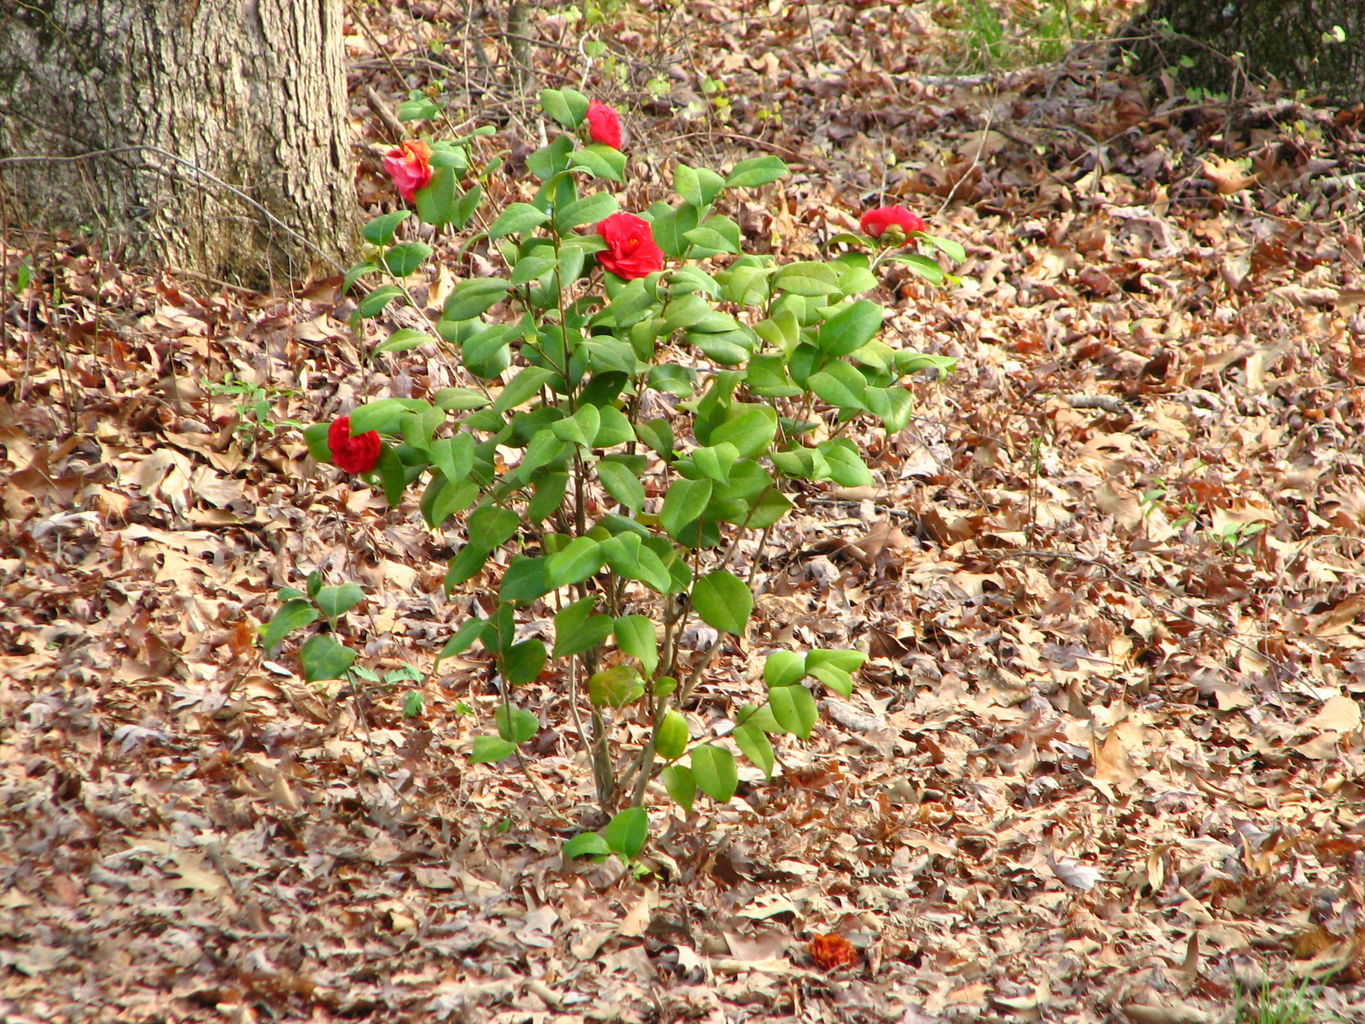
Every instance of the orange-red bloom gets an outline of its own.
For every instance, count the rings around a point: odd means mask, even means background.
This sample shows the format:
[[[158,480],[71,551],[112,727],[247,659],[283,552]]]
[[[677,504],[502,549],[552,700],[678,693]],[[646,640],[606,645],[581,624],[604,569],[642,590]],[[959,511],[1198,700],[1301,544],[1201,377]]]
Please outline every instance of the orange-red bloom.
[[[381,453],[382,445],[378,432],[372,430],[358,436],[351,436],[349,417],[343,416],[333,422],[328,429],[328,445],[334,464],[349,473],[366,473],[373,469]]]
[[[430,183],[433,172],[430,162],[431,150],[427,143],[421,140],[408,140],[389,152],[384,159],[384,165],[399,192],[407,202],[413,201],[417,190],[424,188]]]
[[[605,269],[625,280],[640,278],[662,269],[664,254],[654,240],[649,222],[640,217],[619,211],[604,219],[597,227],[597,232],[607,244],[607,250],[597,253],[598,262]]]
[[[810,944],[810,954],[817,965],[826,970],[832,970],[842,966],[857,964],[859,955],[857,948],[846,939],[837,934],[815,935]]]
[[[617,111],[610,106],[593,99],[589,104],[586,116],[591,140],[620,150],[622,142],[622,131]]]
[[[899,228],[906,236],[912,232],[925,230],[926,224],[920,217],[901,205],[896,205],[867,210],[860,219],[860,226],[863,232],[872,238],[878,238],[892,228]]]

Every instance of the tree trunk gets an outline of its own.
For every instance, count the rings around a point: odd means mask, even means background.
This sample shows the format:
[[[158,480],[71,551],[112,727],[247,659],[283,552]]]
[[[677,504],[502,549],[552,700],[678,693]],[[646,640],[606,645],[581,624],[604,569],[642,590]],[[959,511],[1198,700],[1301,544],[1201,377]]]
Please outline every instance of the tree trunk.
[[[321,263],[340,261],[352,240],[354,205],[345,105],[341,0],[26,0],[0,3],[0,200],[12,220],[24,226],[89,232],[122,249],[123,257],[256,286],[278,277],[300,279]]]
[[[1305,90],[1344,103],[1365,102],[1365,1],[1350,0],[1152,0],[1124,35],[1149,37],[1144,43],[1123,45],[1136,50],[1144,67],[1157,71],[1170,67],[1179,85],[1234,95],[1251,79],[1273,76],[1288,90]]]

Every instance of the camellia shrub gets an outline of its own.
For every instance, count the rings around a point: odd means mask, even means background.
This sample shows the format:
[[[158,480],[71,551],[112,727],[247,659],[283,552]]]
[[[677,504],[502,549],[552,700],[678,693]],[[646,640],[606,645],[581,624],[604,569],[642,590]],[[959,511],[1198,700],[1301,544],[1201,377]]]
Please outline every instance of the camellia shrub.
[[[722,804],[737,792],[736,751],[771,777],[776,737],[808,738],[817,718],[816,687],[847,697],[865,655],[855,650],[771,650],[762,667],[764,700],[740,706],[727,724],[699,731],[685,713],[723,640],[744,634],[754,611],[756,566],[770,533],[791,508],[792,481],[862,487],[874,479],[848,429],[869,420],[892,433],[904,429],[913,409],[907,375],[951,370],[954,361],[882,343],[883,307],[861,295],[877,286],[877,264],[893,259],[933,282],[945,280],[938,255],[961,261],[962,247],[926,232],[924,222],[901,206],[869,211],[831,259],[781,263],[770,255],[745,254],[740,228],[722,211],[726,192],[764,187],[786,175],[784,163],[771,155],[743,161],[724,174],[679,163],[672,172],[676,198],[637,212],[620,208],[627,163],[617,111],[569,89],[544,91],[541,105],[562,131],[526,161],[540,188],[529,202],[513,202],[463,244],[500,259],[504,276],[465,279],[452,290],[430,333],[399,329],[376,346],[377,353],[437,345],[457,357],[473,386],[443,388],[423,398],[379,397],[305,432],[313,457],[374,480],[396,507],[411,489],[428,528],[465,537],[445,571],[446,593],[476,581],[485,613],[455,628],[435,662],[480,645],[496,665],[502,702],[471,750],[475,764],[517,759],[541,727],[541,715],[521,701],[518,689],[542,679],[563,707],[541,712],[573,723],[607,826],[569,841],[566,853],[638,855],[649,831],[645,805],[653,781],[689,812],[700,794]],[[421,220],[443,231],[466,232],[484,196],[470,157],[472,136],[451,142],[407,141],[385,161],[397,187]],[[408,296],[402,282],[433,255],[427,243],[394,240],[408,209],[375,218],[363,231],[373,253],[347,279],[387,274],[359,303],[357,317],[371,317]],[[355,583],[326,586],[315,573],[305,590],[289,590],[262,639],[268,649],[322,617],[333,624],[364,597]],[[356,672],[355,655],[329,631],[310,635],[299,652],[306,680],[328,680]],[[520,625],[549,617],[554,640],[522,635]],[[403,113],[411,120],[429,114],[418,100]]]

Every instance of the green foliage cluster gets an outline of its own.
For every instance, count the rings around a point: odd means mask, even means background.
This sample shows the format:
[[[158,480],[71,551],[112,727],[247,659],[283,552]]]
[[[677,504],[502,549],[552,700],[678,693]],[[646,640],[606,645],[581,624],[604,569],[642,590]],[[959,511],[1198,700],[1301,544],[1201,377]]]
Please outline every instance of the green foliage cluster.
[[[495,662],[503,699],[487,733],[473,742],[474,763],[495,763],[516,755],[541,729],[540,717],[517,700],[518,688],[539,679],[555,680],[591,766],[597,799],[610,824],[569,844],[571,854],[636,856],[646,839],[646,785],[659,778],[678,805],[691,810],[700,794],[722,804],[735,794],[739,778],[733,747],[769,776],[775,768],[774,738],[809,736],[818,716],[813,686],[848,697],[864,655],[854,650],[772,651],[765,660],[763,701],[738,707],[729,723],[702,736],[685,712],[723,639],[744,634],[754,609],[753,553],[747,575],[739,566],[741,537],[763,540],[791,508],[791,482],[869,485],[874,479],[847,427],[870,418],[892,433],[906,427],[913,405],[904,377],[928,368],[947,373],[953,360],[895,348],[878,340],[886,310],[861,294],[877,286],[877,262],[895,258],[934,282],[945,277],[932,252],[961,260],[961,246],[924,233],[873,240],[858,234],[841,236],[848,249],[830,259],[780,263],[773,256],[744,253],[740,227],[719,209],[726,192],[770,185],[788,172],[775,156],[745,160],[723,174],[678,163],[672,175],[676,199],[654,203],[645,214],[668,267],[629,281],[604,272],[595,257],[607,244],[594,228],[618,206],[627,155],[600,143],[583,143],[588,98],[569,89],[543,92],[542,107],[562,130],[527,160],[540,186],[531,201],[511,203],[465,243],[500,255],[505,276],[463,280],[450,294],[431,334],[399,329],[376,347],[378,353],[436,344],[457,356],[475,386],[443,388],[427,398],[380,397],[349,412],[353,434],[376,430],[385,440],[374,474],[391,504],[416,488],[421,516],[434,532],[462,528],[466,539],[446,567],[446,591],[482,578],[486,613],[462,623],[439,652],[436,663],[480,645]],[[433,145],[433,179],[415,198],[418,218],[441,229],[466,229],[484,197],[467,138]],[[350,277],[386,272],[399,280],[373,289],[360,302],[359,317],[372,317],[405,294],[401,281],[432,255],[425,242],[395,240],[408,210],[377,217],[364,230],[374,252]],[[270,648],[291,631],[349,608],[359,589],[310,585],[290,594],[262,640]],[[350,672],[354,654],[322,633],[301,648],[306,679]],[[528,613],[553,617],[553,641],[522,635],[517,622]],[[703,651],[686,651],[682,639],[699,620],[713,631]],[[328,462],[326,423],[305,431],[314,457]]]

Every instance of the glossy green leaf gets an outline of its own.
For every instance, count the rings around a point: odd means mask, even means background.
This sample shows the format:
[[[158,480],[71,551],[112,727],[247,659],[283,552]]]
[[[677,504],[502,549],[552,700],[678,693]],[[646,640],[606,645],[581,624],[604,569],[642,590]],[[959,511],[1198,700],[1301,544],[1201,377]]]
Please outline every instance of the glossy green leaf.
[[[386,268],[397,277],[405,277],[415,272],[433,251],[430,245],[420,242],[405,242],[394,246],[388,250],[383,259]]]
[[[813,665],[809,670],[810,675],[841,696],[846,698],[851,696],[853,687],[852,680],[849,673],[831,664]]]
[[[365,240],[376,246],[385,246],[389,244],[399,224],[412,215],[412,211],[404,209],[379,216],[367,223],[362,230],[362,235]]]
[[[766,155],[740,161],[723,180],[726,187],[755,187],[776,181],[788,174],[787,165],[776,156]]]
[[[610,856],[612,851],[606,840],[596,832],[586,832],[573,837],[564,844],[562,851],[565,857],[571,859],[586,857],[600,861]]]
[[[693,809],[697,786],[691,770],[686,765],[672,765],[665,768],[661,775],[668,793],[675,802],[690,814]]]
[[[729,418],[712,432],[708,440],[709,445],[730,443],[735,446],[740,457],[747,458],[765,453],[775,439],[777,428],[777,412],[769,405],[754,405],[747,408],[736,406],[736,410],[743,408],[742,412]]]
[[[803,684],[769,688],[769,705],[774,718],[782,729],[802,739],[807,739],[817,719],[817,708],[813,695]]]
[[[481,735],[474,738],[470,759],[471,764],[490,764],[499,762],[513,755],[517,745],[502,738],[494,736]]]
[[[588,691],[590,702],[599,707],[622,707],[637,700],[644,695],[643,681],[639,671],[632,665],[617,665],[595,673],[589,678]]]
[[[594,193],[568,204],[556,213],[556,226],[561,233],[586,224],[594,225],[619,210],[619,203],[615,196],[609,193]]]
[[[851,354],[871,341],[881,329],[885,310],[879,305],[870,301],[860,299],[841,308],[823,323],[817,335],[817,347],[827,355],[840,356]]]
[[[623,652],[637,659],[641,663],[645,676],[652,676],[658,665],[658,641],[654,623],[648,616],[637,614],[615,618],[614,627],[618,648]]]
[[[260,630],[260,643],[267,655],[271,655],[283,638],[294,630],[308,625],[318,618],[318,612],[311,602],[302,598],[296,598],[288,601],[276,611],[270,622]]]
[[[733,755],[725,748],[707,744],[694,749],[690,756],[691,773],[697,787],[718,803],[728,802],[738,789],[738,772]]]
[[[768,778],[772,778],[775,761],[775,754],[771,743],[762,729],[753,724],[744,724],[736,727],[731,736],[748,759],[763,771]]]
[[[510,564],[504,575],[499,592],[500,596],[503,600],[524,605],[532,603],[551,589],[548,583],[546,572],[546,558],[538,557],[517,556]]]
[[[532,639],[513,644],[505,653],[503,659],[503,675],[512,685],[520,685],[534,681],[540,674],[546,662],[547,654],[544,644],[538,639]]]
[[[764,668],[764,681],[769,688],[793,685],[801,680],[806,672],[806,656],[790,651],[780,650],[770,653],[766,658]]]
[[[641,853],[647,840],[649,827],[647,813],[643,807],[630,807],[615,814],[606,826],[601,830],[601,834],[612,852],[628,860],[633,860]]]
[[[479,637],[487,621],[476,617],[465,621],[446,643],[437,656],[436,666],[445,658],[459,654],[470,648]]]
[[[555,643],[552,655],[557,658],[583,653],[599,645],[613,632],[613,622],[612,617],[595,612],[596,598],[591,595],[569,604],[555,615]]]
[[[598,475],[609,495],[632,513],[638,513],[642,507],[645,499],[645,490],[637,474],[621,463],[607,458],[597,464]]]
[[[727,570],[715,570],[698,579],[693,586],[692,601],[697,612],[703,621],[715,628],[736,635],[743,633],[754,604],[753,595],[748,585]]]
[[[660,722],[655,737],[655,753],[664,760],[674,760],[684,753],[690,738],[690,731],[685,717],[675,709],[669,709]]]
[[[358,314],[363,318],[373,317],[381,311],[394,299],[402,295],[402,289],[394,285],[385,285],[374,289],[360,300],[357,307]]]
[[[495,240],[510,234],[522,233],[535,228],[542,224],[548,219],[548,215],[542,210],[528,203],[518,202],[507,206],[490,227],[488,234],[490,239]]]
[[[311,682],[342,678],[357,656],[356,652],[339,643],[329,635],[317,634],[310,637],[300,648],[300,659],[305,680]]]
[[[696,480],[678,479],[670,486],[660,513],[660,522],[671,536],[679,537],[682,529],[702,515],[711,497],[713,486],[712,480]]]
[[[595,574],[605,560],[598,541],[586,536],[575,537],[563,550],[547,557],[545,570],[550,589],[556,589],[582,582]]]
[[[314,600],[324,615],[334,620],[364,600],[364,593],[360,586],[352,581],[338,585],[321,587]]]
[[[507,705],[500,705],[495,712],[494,718],[501,738],[515,744],[520,744],[535,736],[539,728],[538,719],[532,712]]]
[[[596,177],[617,182],[623,182],[626,162],[625,154],[609,146],[598,143],[593,143],[568,153],[569,166],[584,169]]]

